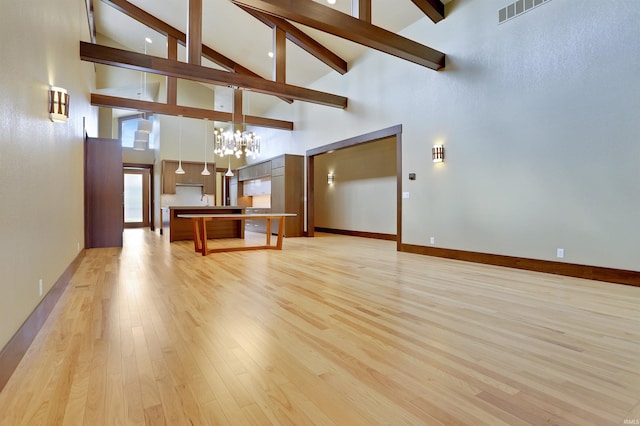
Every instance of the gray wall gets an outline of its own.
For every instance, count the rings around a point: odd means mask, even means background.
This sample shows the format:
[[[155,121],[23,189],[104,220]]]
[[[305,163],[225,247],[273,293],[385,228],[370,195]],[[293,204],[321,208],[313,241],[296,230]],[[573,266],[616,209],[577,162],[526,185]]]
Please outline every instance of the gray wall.
[[[83,139],[84,131],[93,137],[97,136],[97,110],[89,105],[89,94],[94,88],[94,69],[91,64],[79,61],[78,48],[79,40],[90,41],[84,0],[23,0],[15,2],[3,2],[0,17],[0,89],[0,140],[0,246],[0,349],[4,346],[78,254],[84,245]],[[70,96],[70,119],[65,123],[52,123],[48,117],[48,85],[66,88]],[[38,281],[43,281],[43,295],[39,296]]]
[[[498,10],[508,3],[503,0],[458,0],[447,4],[447,19],[435,25],[425,18],[405,30],[402,34],[448,54],[447,70],[436,72],[372,50],[354,63],[345,77],[333,73],[315,83],[313,88],[347,96],[350,104],[346,111],[299,102],[278,107],[271,113],[300,123],[288,139],[275,132],[263,144],[273,150],[293,146],[302,151],[399,124],[403,124],[403,192],[410,192],[410,198],[403,200],[403,243],[427,246],[433,235],[436,246],[448,248],[556,261],[556,248],[564,248],[566,262],[640,271],[640,84],[640,1],[630,0],[554,0],[498,26]],[[435,166],[431,161],[431,146],[437,142],[446,145],[446,163]],[[417,181],[408,181],[409,172],[417,173]],[[375,208],[376,200],[371,199],[369,208]]]

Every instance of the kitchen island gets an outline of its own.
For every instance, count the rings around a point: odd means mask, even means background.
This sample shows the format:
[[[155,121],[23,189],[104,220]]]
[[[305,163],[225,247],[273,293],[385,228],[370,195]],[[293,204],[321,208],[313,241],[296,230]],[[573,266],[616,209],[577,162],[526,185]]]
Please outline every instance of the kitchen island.
[[[244,214],[246,208],[242,206],[170,206],[162,209],[162,222],[163,234],[169,230],[170,242],[185,240],[193,240],[193,230],[191,219],[177,217],[180,215],[199,214]],[[244,220],[236,221],[213,221],[207,222],[207,232],[208,238],[244,238]]]

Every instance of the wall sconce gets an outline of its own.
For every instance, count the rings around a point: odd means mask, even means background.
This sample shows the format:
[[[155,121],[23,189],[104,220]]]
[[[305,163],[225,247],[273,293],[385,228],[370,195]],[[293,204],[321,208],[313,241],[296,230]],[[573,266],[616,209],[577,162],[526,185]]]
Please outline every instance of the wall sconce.
[[[434,145],[432,149],[432,159],[434,163],[440,163],[444,161],[444,149],[443,145]]]
[[[49,117],[52,122],[67,122],[69,115],[69,95],[65,89],[59,87],[49,86]]]
[[[331,185],[334,183],[334,174],[332,173],[328,173],[327,178],[327,182],[330,186]]]

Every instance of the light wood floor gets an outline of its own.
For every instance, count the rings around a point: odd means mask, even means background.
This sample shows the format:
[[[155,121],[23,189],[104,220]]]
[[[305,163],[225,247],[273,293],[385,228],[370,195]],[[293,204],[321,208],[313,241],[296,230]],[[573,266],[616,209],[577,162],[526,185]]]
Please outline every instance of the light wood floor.
[[[283,250],[222,253],[203,257],[195,253],[191,242],[172,243],[147,230],[125,230],[125,249],[91,249],[46,324],[0,396],[0,425],[230,424],[341,425],[483,425],[566,424],[591,425],[638,424],[640,417],[640,288],[478,265],[396,252],[394,242],[321,234],[314,238],[286,238]]]

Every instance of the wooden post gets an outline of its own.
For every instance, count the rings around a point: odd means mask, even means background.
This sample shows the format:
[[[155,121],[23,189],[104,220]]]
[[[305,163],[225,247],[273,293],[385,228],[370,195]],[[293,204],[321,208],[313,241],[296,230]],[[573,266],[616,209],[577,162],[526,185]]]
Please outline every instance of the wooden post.
[[[187,31],[187,62],[190,64],[201,65],[202,48],[202,0],[189,0],[188,20]]]

